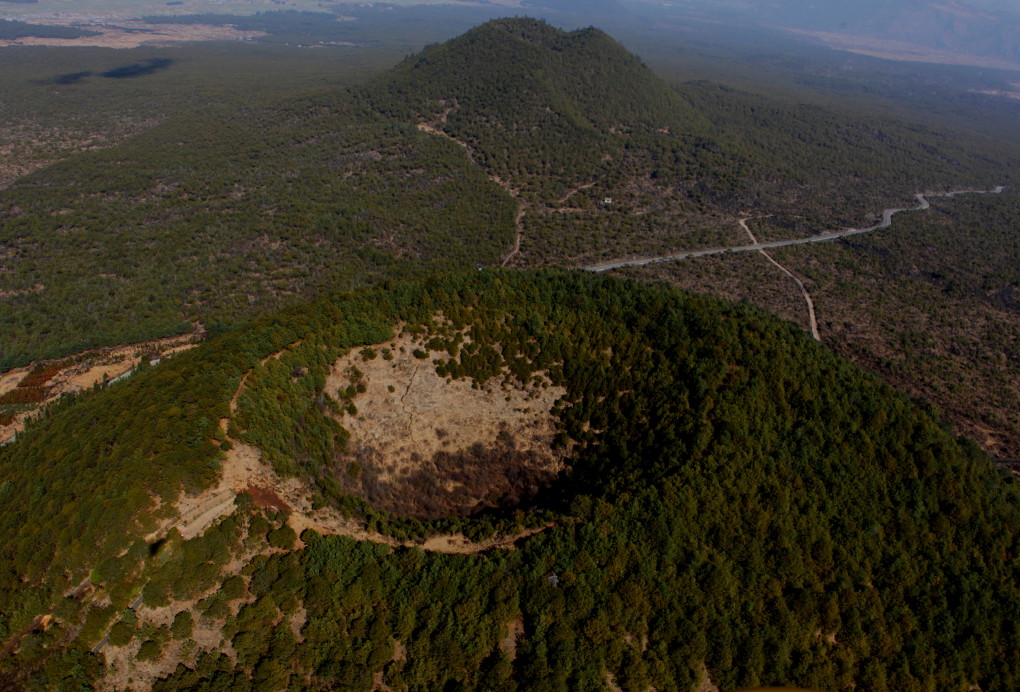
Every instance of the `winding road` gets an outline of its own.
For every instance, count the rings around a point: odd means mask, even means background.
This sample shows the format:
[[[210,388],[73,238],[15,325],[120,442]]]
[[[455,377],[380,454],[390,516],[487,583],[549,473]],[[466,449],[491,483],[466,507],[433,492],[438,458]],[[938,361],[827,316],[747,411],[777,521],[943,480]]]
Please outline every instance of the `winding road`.
[[[877,225],[865,228],[848,229],[816,235],[812,237],[754,243],[749,245],[707,249],[663,256],[620,261],[592,265],[582,268],[586,270],[599,273],[619,268],[641,266],[657,263],[736,252],[754,252],[783,247],[828,241],[854,235],[868,233],[887,228],[891,225],[893,215],[903,212],[927,210],[930,206],[927,197],[950,197],[961,194],[1000,194],[1005,186],[998,186],[991,190],[963,190],[941,193],[917,193],[915,196],[919,203],[918,207],[908,208],[885,209],[882,214],[882,221]]]

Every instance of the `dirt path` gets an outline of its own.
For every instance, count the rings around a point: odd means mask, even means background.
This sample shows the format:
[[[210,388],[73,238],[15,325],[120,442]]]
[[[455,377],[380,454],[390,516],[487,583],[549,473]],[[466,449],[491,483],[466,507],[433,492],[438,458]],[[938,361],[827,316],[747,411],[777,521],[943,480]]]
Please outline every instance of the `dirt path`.
[[[514,242],[509,252],[502,258],[500,266],[506,267],[513,258],[519,253],[523,234],[523,221],[526,211],[524,202],[519,200],[518,203],[518,209],[515,218],[516,233]]]
[[[422,122],[417,125],[418,129],[423,132],[448,139],[464,149],[470,162],[486,173],[487,177],[504,189],[507,193],[517,201],[518,209],[515,218],[516,235],[510,250],[500,260],[500,267],[506,267],[515,256],[519,254],[523,235],[523,219],[527,211],[525,202],[520,198],[519,191],[512,187],[509,183],[498,176],[488,173],[485,168],[478,163],[470,146],[465,142],[432,125]]]
[[[821,341],[817,327],[817,323],[814,303],[802,280],[796,276],[789,270],[777,261],[763,249],[759,250],[760,254],[784,273],[796,282],[806,302],[808,313],[810,331],[813,337],[817,341]],[[752,244],[758,245],[760,243],[746,223],[753,217],[743,217],[738,220],[738,223],[747,234],[751,240]]]
[[[177,503],[178,518],[151,536],[150,540],[176,526],[185,539],[198,536],[216,520],[235,511],[237,495],[253,487],[264,487],[268,478],[266,472],[272,473],[271,468],[260,459],[260,452],[255,448],[229,436],[228,431],[230,417],[219,419],[220,427],[231,447],[225,454],[220,482],[192,498],[180,498]],[[251,370],[243,374],[237,387],[229,402],[228,407],[231,417],[236,411],[238,401],[245,389]],[[298,340],[278,352],[269,355],[259,361],[259,367],[300,345],[304,340]]]
[[[521,539],[540,533],[553,525],[527,529],[512,535],[497,536],[476,543],[459,534],[438,534],[419,541],[400,541],[384,534],[369,530],[360,522],[329,508],[312,511],[312,491],[300,480],[295,478],[281,479],[263,458],[259,449],[227,435],[232,447],[225,453],[220,481],[193,498],[180,498],[177,504],[178,517],[148,537],[150,541],[176,527],[185,539],[199,536],[218,519],[236,511],[236,496],[253,488],[268,490],[284,501],[292,509],[287,522],[298,535],[307,528],[324,535],[343,535],[361,541],[370,541],[396,547],[414,547],[433,552],[467,554],[478,553],[497,548],[509,548]],[[251,370],[243,375],[229,403],[231,417],[236,411],[238,399],[244,391]],[[300,345],[299,341],[260,360],[260,366]],[[220,425],[225,434],[229,426],[229,417],[220,420]]]
[[[753,252],[768,249],[828,241],[854,235],[868,233],[888,228],[891,224],[893,215],[905,212],[927,210],[930,206],[927,197],[951,197],[962,194],[1000,194],[1005,186],[998,186],[990,190],[958,190],[942,193],[921,192],[914,195],[919,204],[915,207],[907,208],[885,209],[882,214],[882,221],[877,225],[865,228],[849,229],[816,235],[811,237],[751,244],[752,245],[714,248],[670,255],[627,260],[621,260],[582,267],[586,270],[598,273],[620,268],[638,266],[734,252]]]
[[[580,191],[589,189],[593,187],[597,184],[595,181],[569,189],[565,195],[556,202],[558,204],[564,204],[572,197]]]

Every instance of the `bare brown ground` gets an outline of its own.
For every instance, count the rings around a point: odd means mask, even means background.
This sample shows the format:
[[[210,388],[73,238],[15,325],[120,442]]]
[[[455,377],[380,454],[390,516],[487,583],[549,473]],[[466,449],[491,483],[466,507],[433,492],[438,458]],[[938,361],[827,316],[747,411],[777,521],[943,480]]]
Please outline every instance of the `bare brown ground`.
[[[519,639],[524,635],[524,622],[522,617],[519,616],[507,624],[507,634],[501,641],[499,645],[501,650],[506,653],[511,662],[515,661]]]
[[[46,396],[33,410],[19,414],[11,425],[0,426],[0,443],[5,442],[24,429],[26,419],[33,415],[44,406],[65,394],[76,393],[86,390],[101,382],[112,380],[128,373],[136,366],[143,355],[157,355],[164,358],[194,347],[203,334],[199,333],[101,349],[95,349],[57,361],[38,361],[24,367],[14,369],[0,375],[0,395],[13,390],[33,368],[42,363],[77,361],[57,374],[47,383],[48,389]]]
[[[326,535],[343,535],[361,541],[370,541],[397,547],[415,547],[432,552],[471,554],[498,548],[511,548],[517,541],[545,530],[549,525],[475,542],[460,534],[438,534],[421,541],[400,541],[381,533],[369,530],[359,521],[343,515],[331,508],[312,509],[312,491],[304,482],[295,478],[281,479],[261,456],[258,448],[229,437],[231,447],[225,454],[220,482],[195,496],[180,498],[175,505],[177,519],[166,520],[158,530],[149,536],[150,541],[175,526],[188,538],[198,536],[216,520],[236,510],[235,495],[253,488],[290,508],[287,524],[299,535],[307,529]],[[549,387],[532,392],[516,387],[517,395],[510,394],[511,388],[497,397],[493,392],[477,391],[466,399],[434,401],[439,408],[448,409],[458,401],[470,405],[473,397],[489,398],[496,409],[493,415],[502,410],[518,417],[525,429],[542,417],[538,411],[544,411],[546,418],[554,401],[566,391],[559,388]],[[410,380],[404,383],[404,394],[408,406],[430,407],[427,390],[448,381],[438,377],[429,361],[415,361],[429,364],[421,369],[431,374],[423,377],[416,388]],[[400,354],[398,345],[393,362],[380,358],[366,363],[359,355],[346,357],[360,362],[359,369],[368,371],[367,363],[391,365],[413,357],[408,353]],[[368,386],[363,397],[373,391],[387,397],[389,382],[398,382],[390,372],[377,380],[375,387]],[[327,390],[335,392],[347,369],[337,364],[327,383]],[[426,440],[425,429],[435,437],[435,427],[424,427],[420,420],[411,427],[421,430],[422,444],[435,446],[435,440]],[[231,399],[229,410],[233,413],[247,380],[246,373]],[[471,437],[470,431],[450,424],[451,430],[457,429],[462,444]],[[536,426],[552,438],[551,420]],[[299,342],[262,360],[262,364],[297,346]],[[396,420],[399,430],[409,422],[399,416]],[[558,468],[561,459],[549,459],[550,468]],[[224,432],[229,428],[229,418],[219,421]],[[530,410],[513,412],[515,400],[519,406]],[[434,426],[443,420],[427,418]],[[359,421],[367,415],[363,410],[358,417]],[[346,417],[344,423],[351,423],[352,417]],[[359,397],[359,407],[366,402]]]
[[[137,637],[123,647],[105,647],[103,653],[106,663],[106,676],[97,681],[96,689],[102,691],[139,691],[151,689],[153,681],[168,674],[176,669],[179,660],[184,657],[182,653],[182,643],[174,641],[168,643],[163,647],[164,655],[153,661],[138,661],[136,655],[143,642],[141,637]]]
[[[430,352],[426,358],[416,358],[413,352],[425,347],[407,334],[384,346],[392,351],[392,361],[379,357],[367,360],[356,351],[336,362],[327,380],[325,392],[336,397],[351,384],[361,384],[366,390],[354,397],[357,415],[345,415],[338,420],[349,431],[348,452],[333,469],[344,487],[383,510],[409,516],[436,519],[453,514],[468,515],[486,507],[513,506],[534,496],[542,486],[549,484],[563,467],[562,456],[551,450],[556,421],[549,411],[567,391],[546,382],[525,384],[496,377],[479,387],[469,378],[454,379],[438,376],[432,360],[449,358],[447,352]]]
[[[272,489],[260,486],[253,485],[249,485],[245,492],[252,496],[254,505],[259,508],[271,509],[277,511],[291,511],[289,505],[275,493]]]
[[[97,682],[98,691],[150,690],[154,681],[173,672],[180,662],[193,667],[201,651],[220,651],[233,659],[235,654],[229,641],[224,641],[222,631],[225,619],[209,619],[195,609],[200,600],[214,594],[214,589],[191,599],[172,601],[166,606],[155,608],[139,605],[135,610],[140,625],[158,627],[170,626],[178,613],[188,610],[192,613],[193,621],[192,633],[188,641],[173,640],[164,645],[162,655],[154,661],[139,662],[135,657],[144,639],[139,632],[127,645],[118,647],[107,644],[101,651],[106,664],[106,675]],[[236,575],[257,555],[273,551],[264,546],[248,551],[231,561],[224,570],[224,577]],[[254,600],[250,596],[230,602],[228,611],[231,616],[236,615],[241,606]],[[304,624],[306,615],[302,609],[293,615],[291,626],[296,634]]]
[[[706,665],[703,663],[700,670],[698,687],[697,688],[697,692],[719,692],[719,687],[713,683]]]
[[[121,19],[110,17],[91,17],[68,15],[31,18],[32,23],[44,25],[73,26],[96,32],[100,35],[69,39],[25,37],[0,41],[0,46],[100,47],[124,49],[145,46],[156,46],[195,41],[225,41],[246,40],[266,34],[255,31],[244,31],[225,26],[174,24],[150,24],[137,19]]]

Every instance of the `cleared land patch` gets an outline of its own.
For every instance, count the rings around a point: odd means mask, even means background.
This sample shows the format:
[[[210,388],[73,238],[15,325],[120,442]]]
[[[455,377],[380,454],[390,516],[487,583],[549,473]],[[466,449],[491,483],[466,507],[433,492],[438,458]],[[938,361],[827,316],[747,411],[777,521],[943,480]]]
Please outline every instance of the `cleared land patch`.
[[[94,349],[57,361],[41,361],[0,374],[0,444],[10,440],[23,430],[27,419],[46,405],[67,394],[75,394],[89,389],[100,383],[114,381],[130,374],[145,357],[152,363],[194,347],[204,334],[201,330],[195,333],[120,346]],[[20,391],[33,396],[20,398],[15,396]]]
[[[125,19],[79,15],[54,15],[29,18],[36,24],[47,26],[68,26],[87,29],[94,34],[73,38],[59,38],[28,36],[0,40],[0,47],[13,46],[96,47],[126,49],[144,46],[162,46],[195,41],[241,41],[264,35],[264,32],[239,30],[231,27],[197,24],[164,24],[148,23],[139,19]]]
[[[353,394],[346,412],[337,418],[350,434],[346,454],[338,458],[333,471],[346,489],[386,512],[426,519],[473,514],[488,508],[515,506],[528,501],[555,479],[564,466],[563,453],[552,449],[557,427],[551,411],[555,402],[567,393],[564,387],[553,386],[542,374],[533,375],[526,384],[511,376],[492,378],[480,386],[470,378],[448,378],[436,373],[436,362],[449,357],[445,351],[432,351],[407,333],[377,348],[383,354],[370,357],[377,349],[355,351],[336,362],[327,380],[326,393],[342,400]]]

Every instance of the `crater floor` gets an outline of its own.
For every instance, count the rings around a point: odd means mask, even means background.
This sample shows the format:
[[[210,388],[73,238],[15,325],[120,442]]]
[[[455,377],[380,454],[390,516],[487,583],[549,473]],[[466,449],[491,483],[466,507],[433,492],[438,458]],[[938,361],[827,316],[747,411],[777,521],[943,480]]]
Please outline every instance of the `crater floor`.
[[[346,489],[382,510],[423,519],[472,514],[487,508],[519,505],[550,484],[564,466],[563,453],[551,446],[557,430],[552,405],[567,392],[538,374],[525,384],[510,376],[492,378],[480,386],[467,376],[455,379],[438,375],[433,361],[448,358],[446,351],[432,351],[407,333],[387,343],[352,352],[333,365],[325,392],[340,401],[353,386],[355,413],[346,412],[337,418],[350,434],[346,454],[337,460],[334,471]]]

